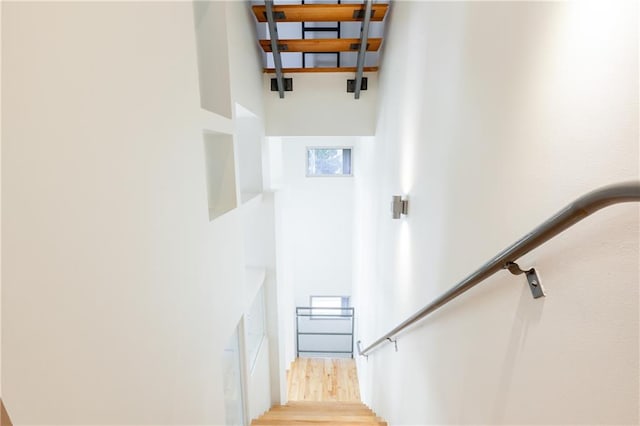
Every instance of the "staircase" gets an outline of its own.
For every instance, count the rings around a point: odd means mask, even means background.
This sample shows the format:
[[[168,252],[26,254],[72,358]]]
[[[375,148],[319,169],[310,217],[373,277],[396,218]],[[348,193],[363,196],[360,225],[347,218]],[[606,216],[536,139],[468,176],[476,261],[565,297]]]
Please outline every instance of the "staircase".
[[[355,426],[372,425],[387,426],[386,422],[377,416],[374,412],[361,402],[291,401],[285,405],[275,406],[270,410],[259,418],[252,421],[251,425],[322,425]]]
[[[279,51],[286,53],[302,53],[302,68],[294,68],[286,67],[281,70],[285,73],[318,72],[356,72],[356,67],[345,67],[340,65],[340,52],[357,52],[360,47],[360,38],[341,38],[341,23],[362,22],[364,18],[364,7],[363,3],[340,4],[340,0],[335,4],[307,4],[302,0],[302,4],[282,5],[275,5],[273,9],[274,18],[277,23],[300,23],[302,27],[302,39],[278,40]],[[305,58],[307,54],[336,54],[336,67],[305,67]],[[371,22],[383,22],[389,6],[385,3],[372,4]],[[266,6],[254,5],[252,9],[257,21],[262,23],[267,22]],[[367,42],[366,51],[373,52],[378,50],[382,42],[382,38],[368,38]],[[268,53],[272,52],[271,39],[259,40],[262,50]],[[309,35],[319,34],[327,32],[336,34],[337,38],[309,38]],[[307,26],[308,23],[334,23],[338,26]],[[378,66],[364,67],[363,71],[378,71]],[[264,68],[265,73],[276,73],[275,68]]]
[[[275,5],[273,0],[265,0],[265,5],[253,5],[252,10],[258,24],[258,34],[262,33],[261,24],[266,22],[270,39],[260,39],[259,43],[268,64],[271,56],[274,68],[264,67],[264,73],[275,73],[276,77],[271,79],[271,91],[279,92],[279,98],[285,98],[285,92],[294,90],[293,77],[285,77],[286,73],[325,72],[355,72],[355,79],[347,79],[346,91],[354,94],[354,99],[359,99],[361,90],[367,90],[369,80],[363,73],[378,71],[378,66],[365,66],[367,53],[378,52],[383,41],[381,37],[369,37],[371,22],[382,24],[390,6],[385,3],[373,5],[373,0],[366,0],[355,3],[343,4],[338,0],[336,4],[328,4],[323,0],[308,0],[315,4],[309,4],[302,0],[301,4]],[[290,23],[298,23],[302,26],[300,33],[291,30]],[[282,39],[277,25],[281,23],[282,32],[289,34]],[[335,56],[335,63],[325,58]],[[301,58],[301,67],[296,59]],[[348,62],[351,66],[345,66],[344,61]],[[358,39],[353,37],[359,33]]]
[[[288,396],[289,402],[285,405],[277,405],[258,418],[252,421],[251,425],[323,425],[354,426],[372,425],[387,426],[386,422],[377,416],[373,411],[360,401],[357,373],[355,361],[349,358],[334,359],[326,358],[298,358],[292,363],[288,375]]]

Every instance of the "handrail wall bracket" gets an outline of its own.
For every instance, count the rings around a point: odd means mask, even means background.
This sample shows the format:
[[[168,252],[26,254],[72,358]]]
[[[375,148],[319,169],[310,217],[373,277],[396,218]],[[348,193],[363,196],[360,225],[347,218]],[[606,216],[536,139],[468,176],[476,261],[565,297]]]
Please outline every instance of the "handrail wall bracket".
[[[367,354],[363,354],[362,351],[361,344],[361,340],[358,340],[357,343],[358,354],[361,356],[364,356],[367,361],[369,356]]]
[[[517,241],[499,253],[475,271],[441,295],[372,343],[363,350],[358,346],[360,355],[367,356],[370,351],[382,344],[389,341],[398,334],[449,302],[503,269],[507,269],[516,275],[525,274],[534,298],[544,297],[544,292],[538,275],[535,269],[523,270],[514,262],[537,247],[594,213],[608,206],[622,203],[635,202],[640,202],[640,181],[630,181],[603,187],[590,192],[578,198]]]
[[[393,343],[395,348],[395,352],[399,352],[398,351],[397,339],[392,339],[389,337],[388,336],[387,340],[392,343]]]
[[[531,268],[527,270],[522,270],[518,264],[514,262],[507,262],[504,267],[504,268],[509,270],[513,275],[518,275],[525,274],[528,283],[534,299],[540,298],[546,296],[542,283],[535,268]]]

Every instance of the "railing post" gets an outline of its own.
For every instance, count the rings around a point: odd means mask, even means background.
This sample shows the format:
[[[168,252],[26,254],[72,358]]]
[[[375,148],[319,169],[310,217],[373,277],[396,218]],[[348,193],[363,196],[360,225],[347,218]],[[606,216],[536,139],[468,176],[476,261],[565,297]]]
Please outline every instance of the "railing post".
[[[299,342],[300,344],[299,337],[299,322],[298,307],[296,307],[296,358],[299,358]]]
[[[351,358],[354,358],[354,339],[355,321],[355,308],[351,308]]]

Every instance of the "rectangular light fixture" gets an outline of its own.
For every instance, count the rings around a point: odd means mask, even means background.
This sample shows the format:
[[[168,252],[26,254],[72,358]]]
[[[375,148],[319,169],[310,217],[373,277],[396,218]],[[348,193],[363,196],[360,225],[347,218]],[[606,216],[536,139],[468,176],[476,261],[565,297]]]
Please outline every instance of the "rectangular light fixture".
[[[408,211],[408,201],[406,198],[404,199],[399,195],[393,195],[392,198],[392,219],[399,219],[403,215],[407,215]]]

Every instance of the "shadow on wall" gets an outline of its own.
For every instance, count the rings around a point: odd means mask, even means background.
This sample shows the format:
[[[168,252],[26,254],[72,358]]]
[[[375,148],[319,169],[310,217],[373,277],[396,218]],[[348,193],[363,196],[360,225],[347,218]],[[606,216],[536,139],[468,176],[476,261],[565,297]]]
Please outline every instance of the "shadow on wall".
[[[493,422],[498,424],[503,422],[506,406],[506,400],[508,397],[517,360],[524,347],[527,337],[529,327],[539,323],[543,314],[545,298],[536,299],[536,303],[531,303],[531,292],[528,286],[523,284],[511,331],[509,337],[508,344],[499,385],[493,410]]]

